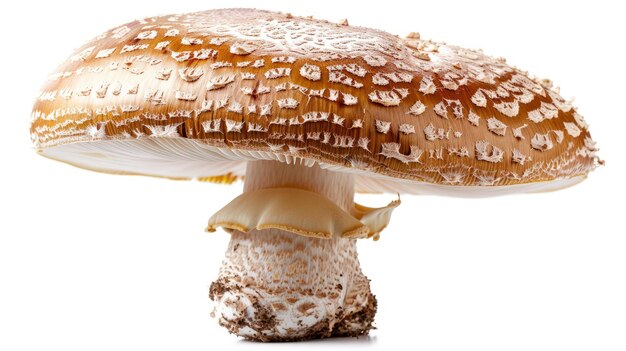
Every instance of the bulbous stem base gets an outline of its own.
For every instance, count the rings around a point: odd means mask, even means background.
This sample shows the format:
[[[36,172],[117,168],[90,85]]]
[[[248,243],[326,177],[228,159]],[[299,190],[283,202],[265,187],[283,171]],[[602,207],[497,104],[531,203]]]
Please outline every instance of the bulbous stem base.
[[[355,240],[309,238],[278,230],[270,229],[245,233],[234,231],[219,277],[210,287],[210,297],[214,304],[213,314],[230,332],[248,339],[260,341],[291,341],[342,336],[356,336],[369,334],[376,311],[376,298],[370,291],[369,281],[361,272],[356,254]]]

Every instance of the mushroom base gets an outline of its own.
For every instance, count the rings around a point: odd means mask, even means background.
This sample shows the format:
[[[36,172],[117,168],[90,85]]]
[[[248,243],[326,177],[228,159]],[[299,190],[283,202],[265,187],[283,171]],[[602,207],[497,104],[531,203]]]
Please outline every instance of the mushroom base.
[[[244,232],[234,231],[218,279],[211,284],[209,295],[214,305],[212,313],[229,332],[250,340],[261,341],[294,341],[334,337],[366,335],[371,329],[377,306],[376,298],[370,291],[369,281],[361,271],[357,257],[355,240],[342,238],[323,239],[306,237],[275,229]]]

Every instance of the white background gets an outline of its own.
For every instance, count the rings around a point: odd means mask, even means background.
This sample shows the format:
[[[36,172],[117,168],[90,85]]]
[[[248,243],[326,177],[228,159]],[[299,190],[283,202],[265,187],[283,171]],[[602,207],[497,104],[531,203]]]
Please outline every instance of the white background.
[[[0,346],[0,350],[207,350],[320,348],[385,349],[402,346],[417,350],[626,350],[626,252],[624,198],[626,115],[623,11],[608,2],[596,1],[556,6],[549,2],[416,1],[412,2],[284,1],[106,1],[2,2],[0,85],[1,93]],[[379,242],[363,241],[358,244],[363,270],[372,280],[372,289],[379,299],[378,328],[367,338],[272,345],[245,342],[229,334],[208,316],[208,285],[215,278],[229,238],[226,233],[207,234],[202,231],[209,216],[241,192],[242,187],[100,174],[81,170],[36,156],[30,145],[28,127],[31,105],[41,83],[77,46],[101,32],[135,18],[223,7],[261,7],[336,21],[348,17],[350,24],[379,28],[400,35],[419,30],[423,37],[484,50],[489,55],[506,57],[509,63],[556,82],[566,98],[576,97],[576,105],[586,118],[606,164],[579,185],[560,192],[474,200],[424,196],[406,196]],[[391,195],[357,197],[368,205],[385,204]]]

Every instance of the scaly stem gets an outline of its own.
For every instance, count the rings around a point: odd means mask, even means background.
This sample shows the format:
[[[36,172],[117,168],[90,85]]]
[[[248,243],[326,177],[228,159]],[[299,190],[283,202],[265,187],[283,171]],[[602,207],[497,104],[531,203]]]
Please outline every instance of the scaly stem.
[[[376,299],[370,291],[368,279],[361,272],[356,250],[356,240],[335,237],[330,239],[310,238],[275,229],[249,231],[248,233],[234,231],[217,280],[211,284],[210,297],[214,304],[213,314],[219,319],[219,323],[233,333],[251,340],[266,341],[281,341],[300,340],[338,336],[354,336],[367,334],[371,328],[376,309]],[[293,187],[317,192],[347,211],[353,206],[354,184],[353,175],[323,170],[317,164],[312,167],[300,165],[290,165],[274,161],[252,161],[247,164],[244,192],[273,187]]]

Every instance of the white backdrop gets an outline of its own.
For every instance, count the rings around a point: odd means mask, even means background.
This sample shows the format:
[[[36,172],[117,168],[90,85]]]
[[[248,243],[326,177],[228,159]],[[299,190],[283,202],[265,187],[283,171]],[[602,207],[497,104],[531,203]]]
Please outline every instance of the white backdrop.
[[[0,350],[183,350],[324,348],[329,349],[357,348],[382,349],[403,346],[418,350],[626,350],[626,240],[624,236],[624,140],[626,128],[623,13],[611,0],[558,6],[546,1],[503,2],[465,1],[398,2],[296,1],[117,1],[2,2],[1,30],[2,158],[0,240]],[[565,98],[575,96],[578,109],[586,118],[605,164],[580,185],[559,192],[485,199],[404,196],[380,242],[359,242],[361,264],[379,301],[376,329],[366,338],[272,345],[245,342],[229,334],[208,317],[208,285],[215,278],[229,238],[226,233],[207,234],[202,231],[209,216],[241,192],[242,185],[227,186],[129,176],[113,176],[85,171],[38,157],[30,146],[28,127],[31,106],[41,83],[53,69],[84,41],[109,28],[140,17],[223,7],[258,7],[337,21],[347,16],[350,24],[379,28],[402,36],[417,30],[423,37],[483,50],[489,55],[506,57],[509,63],[556,82]],[[357,196],[366,205],[383,205],[394,196]]]

